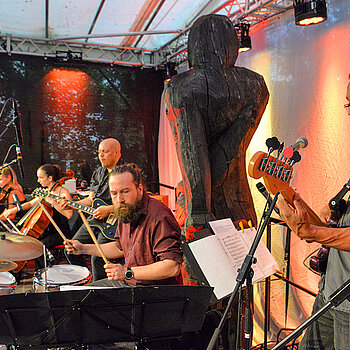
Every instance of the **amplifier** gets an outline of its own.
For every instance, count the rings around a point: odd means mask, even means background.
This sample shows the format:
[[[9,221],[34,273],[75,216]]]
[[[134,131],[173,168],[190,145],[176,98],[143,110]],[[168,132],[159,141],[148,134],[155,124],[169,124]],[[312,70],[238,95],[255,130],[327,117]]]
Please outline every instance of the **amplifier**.
[[[168,206],[168,195],[157,195],[149,193],[148,193],[150,196],[151,197],[161,201],[161,202],[167,206]]]

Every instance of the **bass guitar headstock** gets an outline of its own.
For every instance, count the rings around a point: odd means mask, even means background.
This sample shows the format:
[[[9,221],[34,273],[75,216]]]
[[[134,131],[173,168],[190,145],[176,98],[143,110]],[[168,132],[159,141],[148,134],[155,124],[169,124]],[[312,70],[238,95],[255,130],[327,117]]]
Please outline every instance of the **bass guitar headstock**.
[[[293,173],[293,165],[301,159],[299,152],[293,149],[293,145],[284,149],[284,143],[280,144],[276,137],[274,137],[267,140],[266,144],[268,147],[268,153],[260,151],[254,154],[249,163],[248,168],[248,172],[249,176],[255,179],[263,178],[266,187],[269,192],[274,195],[278,192],[285,191],[290,189],[290,183]],[[273,157],[272,152],[276,150],[278,155],[274,156]]]

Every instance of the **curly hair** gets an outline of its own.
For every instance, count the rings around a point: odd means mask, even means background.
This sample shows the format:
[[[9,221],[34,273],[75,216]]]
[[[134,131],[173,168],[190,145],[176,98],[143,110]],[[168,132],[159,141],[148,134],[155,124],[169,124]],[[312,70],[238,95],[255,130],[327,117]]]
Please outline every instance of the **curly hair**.
[[[142,182],[142,171],[136,164],[132,163],[127,163],[129,164],[124,164],[117,166],[110,172],[109,176],[118,175],[124,173],[129,173],[132,175],[134,184],[135,184],[137,188]]]

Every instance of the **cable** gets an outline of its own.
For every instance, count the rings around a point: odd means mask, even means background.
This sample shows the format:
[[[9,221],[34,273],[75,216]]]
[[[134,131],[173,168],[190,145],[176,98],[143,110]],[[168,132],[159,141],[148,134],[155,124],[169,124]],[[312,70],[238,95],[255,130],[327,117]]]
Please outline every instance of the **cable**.
[[[1,118],[5,108],[8,102],[13,101],[11,100],[15,100],[14,98],[10,97],[10,98],[6,100],[1,110],[0,114],[0,118]]]
[[[2,163],[3,164],[5,164],[6,161],[12,148],[17,146],[15,145],[17,144],[12,144],[9,148]]]

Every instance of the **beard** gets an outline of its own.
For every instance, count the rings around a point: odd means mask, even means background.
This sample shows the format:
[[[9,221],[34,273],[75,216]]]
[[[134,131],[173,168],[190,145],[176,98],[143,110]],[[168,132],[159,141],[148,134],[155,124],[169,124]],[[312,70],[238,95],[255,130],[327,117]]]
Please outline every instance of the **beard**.
[[[114,213],[116,217],[120,222],[125,223],[132,223],[138,220],[140,217],[143,211],[143,207],[142,202],[141,200],[137,200],[134,204],[130,204],[126,203],[120,204],[118,206],[114,206]]]

